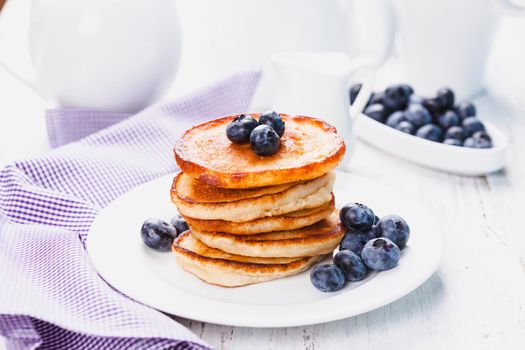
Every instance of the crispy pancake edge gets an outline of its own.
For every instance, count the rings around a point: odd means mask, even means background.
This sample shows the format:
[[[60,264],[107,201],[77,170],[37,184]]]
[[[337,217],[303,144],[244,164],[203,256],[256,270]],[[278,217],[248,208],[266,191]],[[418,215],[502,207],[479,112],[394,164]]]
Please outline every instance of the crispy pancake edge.
[[[346,150],[345,144],[341,136],[337,134],[337,131],[335,127],[319,119],[303,116],[291,116],[284,114],[280,114],[284,117],[291,119],[298,123],[314,123],[325,132],[338,138],[339,147],[333,150],[332,154],[327,154],[324,159],[306,164],[300,167],[281,169],[277,169],[249,172],[251,171],[231,173],[213,170],[192,160],[184,151],[181,147],[185,137],[197,129],[208,128],[229,122],[239,115],[228,116],[213,120],[193,127],[185,132],[183,136],[176,144],[174,148],[175,159],[182,171],[195,178],[210,185],[225,188],[250,188],[277,185],[292,182],[308,180],[318,177],[330,171],[336,167],[343,158]],[[251,114],[258,116],[255,112]]]

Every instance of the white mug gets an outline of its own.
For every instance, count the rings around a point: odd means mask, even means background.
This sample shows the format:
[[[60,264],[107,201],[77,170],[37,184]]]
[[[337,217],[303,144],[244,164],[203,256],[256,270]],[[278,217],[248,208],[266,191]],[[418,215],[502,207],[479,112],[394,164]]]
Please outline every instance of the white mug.
[[[32,0],[30,34],[30,52],[35,74],[37,90],[46,98],[55,102],[61,106],[82,107],[105,111],[128,112],[135,112],[151,104],[168,88],[174,77],[178,67],[181,53],[181,32],[174,0],[36,0]]]
[[[508,0],[438,0],[434,1],[416,0],[392,0],[397,17],[398,31],[401,41],[400,60],[405,70],[407,80],[421,95],[433,95],[441,87],[450,86],[460,98],[468,98],[482,91],[484,67],[492,44],[493,35],[499,19],[503,14],[518,15],[525,15],[525,9],[514,5]]]

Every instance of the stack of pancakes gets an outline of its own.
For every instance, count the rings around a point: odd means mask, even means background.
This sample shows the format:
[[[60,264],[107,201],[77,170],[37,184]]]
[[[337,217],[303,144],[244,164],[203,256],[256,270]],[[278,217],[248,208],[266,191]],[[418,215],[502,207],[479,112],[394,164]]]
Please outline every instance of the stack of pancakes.
[[[226,137],[226,127],[236,116],[226,117],[202,124],[187,131],[175,147],[175,157],[182,171],[175,177],[171,190],[171,199],[191,228],[176,239],[173,246],[179,265],[206,282],[222,286],[234,287],[271,280],[301,272],[333,251],[344,235],[334,204],[332,189],[336,177],[332,171],[343,158],[345,150],[344,142],[333,127],[320,120],[306,117],[281,115],[287,126],[278,152],[270,157],[258,157],[248,144],[233,144]]]

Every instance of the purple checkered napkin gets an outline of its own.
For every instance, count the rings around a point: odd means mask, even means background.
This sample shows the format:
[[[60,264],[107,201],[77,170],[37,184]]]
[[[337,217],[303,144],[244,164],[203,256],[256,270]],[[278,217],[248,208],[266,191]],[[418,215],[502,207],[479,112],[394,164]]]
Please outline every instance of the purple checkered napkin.
[[[142,349],[205,349],[210,348],[191,332],[164,314],[134,301],[114,290],[101,279],[91,265],[83,244],[93,219],[102,208],[123,193],[140,184],[177,170],[172,153],[172,147],[183,131],[193,125],[219,116],[246,111],[259,78],[259,72],[254,71],[237,74],[222,82],[169,104],[151,107],[133,116],[110,114],[107,119],[99,112],[65,109],[48,112],[51,142],[56,145],[72,141],[111,123],[117,123],[78,141],[70,143],[40,157],[13,163],[0,171],[0,332],[10,349]]]

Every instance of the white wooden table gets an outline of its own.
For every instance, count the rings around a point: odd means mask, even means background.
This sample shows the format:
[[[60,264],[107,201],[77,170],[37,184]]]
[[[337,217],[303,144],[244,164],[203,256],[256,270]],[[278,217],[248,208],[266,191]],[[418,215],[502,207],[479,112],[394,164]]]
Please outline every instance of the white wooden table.
[[[508,94],[516,107],[510,108],[487,94],[475,101],[481,114],[498,126],[507,134],[511,142],[509,163],[505,170],[485,177],[468,178],[433,171],[384,154],[360,142],[353,162],[353,172],[396,187],[401,191],[406,188],[419,193],[421,204],[431,208],[445,239],[445,252],[439,270],[421,287],[398,301],[377,310],[345,320],[307,327],[264,329],[232,327],[211,324],[176,318],[183,324],[218,349],[508,349],[525,349],[525,226],[524,222],[525,210],[525,112],[517,107],[525,106],[525,90],[519,85],[525,76],[517,79],[504,60],[514,56],[516,65],[525,55],[525,50],[517,48],[509,54],[499,54],[489,69],[496,95]],[[48,150],[42,113],[45,103],[24,86],[0,69],[0,164],[24,156],[31,156]],[[0,20],[0,50],[11,44],[17,46],[19,42],[6,40],[7,29],[16,26],[15,21],[8,23],[7,16],[3,24]],[[510,22],[505,35],[520,35],[524,39],[525,26]],[[498,48],[510,48],[517,43],[500,42]],[[524,65],[515,68],[525,71]]]

